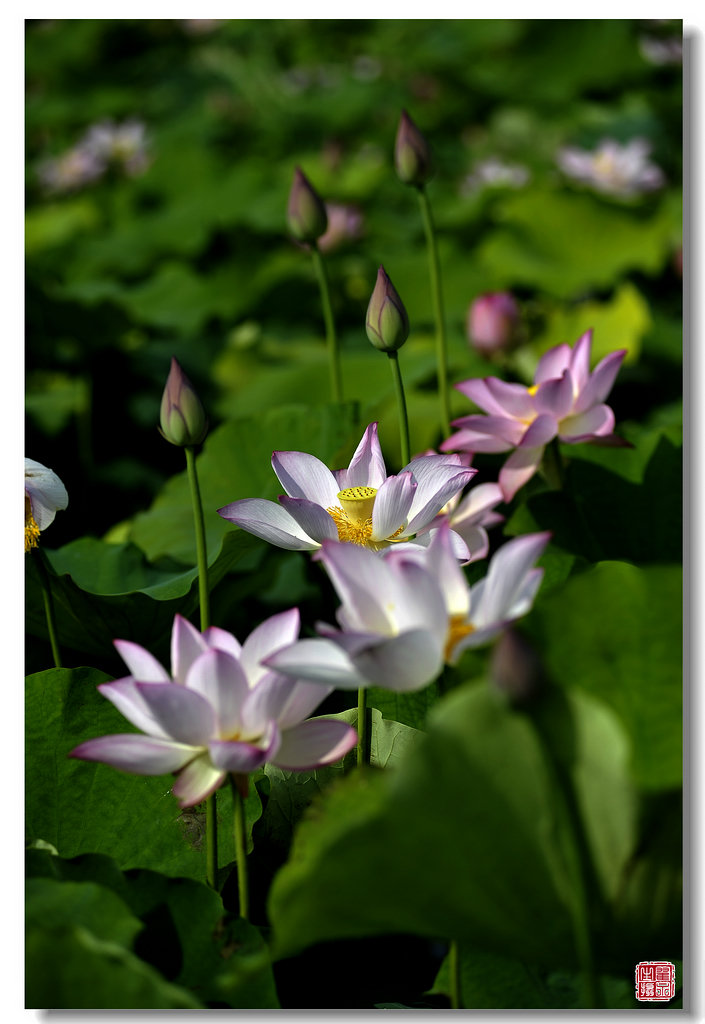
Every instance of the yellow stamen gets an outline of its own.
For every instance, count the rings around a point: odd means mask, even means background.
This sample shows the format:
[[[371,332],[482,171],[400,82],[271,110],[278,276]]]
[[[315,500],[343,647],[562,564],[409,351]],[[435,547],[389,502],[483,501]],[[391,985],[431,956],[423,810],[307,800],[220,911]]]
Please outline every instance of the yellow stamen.
[[[450,616],[444,654],[445,662],[450,662],[453,650],[457,643],[466,636],[474,632],[476,628],[461,615]]]
[[[533,397],[537,392],[539,388],[540,385],[536,384],[534,384],[527,389],[529,394]]]
[[[33,516],[31,502],[28,496],[25,496],[25,552],[29,551],[33,548],[37,546],[40,534],[40,530]]]
[[[337,497],[342,507],[333,506],[326,509],[334,520],[338,533],[338,539],[342,542],[349,542],[364,546],[373,546],[370,541],[372,532],[372,511],[377,490],[375,487],[361,486],[347,488],[337,493]]]

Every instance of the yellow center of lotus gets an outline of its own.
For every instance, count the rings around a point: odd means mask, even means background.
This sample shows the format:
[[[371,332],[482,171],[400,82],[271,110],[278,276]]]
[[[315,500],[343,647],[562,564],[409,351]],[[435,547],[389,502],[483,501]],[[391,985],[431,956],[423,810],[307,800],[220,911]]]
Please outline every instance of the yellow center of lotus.
[[[527,389],[529,395],[534,396],[537,392],[539,388],[539,384],[534,384]]]
[[[334,521],[338,531],[338,539],[343,542],[350,542],[365,546],[374,546],[371,541],[372,527],[372,512],[377,489],[369,486],[348,487],[336,494],[341,506],[333,506],[326,509]]]
[[[25,552],[29,551],[33,548],[37,546],[40,534],[40,530],[33,516],[31,503],[29,497],[25,496]]]
[[[462,615],[456,615],[450,617],[445,647],[444,657],[446,662],[450,662],[453,650],[457,643],[466,636],[474,632],[475,628],[472,624],[466,621]]]

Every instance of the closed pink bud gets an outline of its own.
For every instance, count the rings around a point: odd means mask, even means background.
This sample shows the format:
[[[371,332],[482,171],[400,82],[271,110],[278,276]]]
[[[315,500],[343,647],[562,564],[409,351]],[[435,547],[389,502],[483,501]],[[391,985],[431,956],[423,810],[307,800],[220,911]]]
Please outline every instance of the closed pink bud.
[[[513,296],[505,292],[483,294],[475,299],[469,308],[467,320],[467,330],[469,341],[475,349],[484,354],[491,353],[509,348],[516,339],[520,320],[519,306]]]
[[[165,439],[176,446],[194,446],[200,444],[206,436],[208,425],[204,409],[196,392],[175,358],[172,358],[170,371],[162,398],[160,413],[160,431]]]
[[[328,219],[324,203],[303,172],[297,167],[295,171],[288,202],[287,211],[287,223],[292,236],[298,241],[304,243],[313,243],[325,233],[328,225]]]

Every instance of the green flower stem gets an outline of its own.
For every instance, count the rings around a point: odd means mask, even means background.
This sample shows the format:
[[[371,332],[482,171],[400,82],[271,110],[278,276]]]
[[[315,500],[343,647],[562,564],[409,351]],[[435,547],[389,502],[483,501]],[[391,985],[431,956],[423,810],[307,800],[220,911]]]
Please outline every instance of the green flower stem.
[[[207,554],[204,519],[196,466],[194,446],[185,446],[185,451],[188,477],[191,493],[195,530],[199,589],[200,623],[201,633],[210,627],[210,612],[207,570]],[[217,859],[217,819],[216,794],[214,793],[206,799],[206,875],[208,884],[215,889],[217,885],[218,864]]]
[[[450,944],[449,953],[450,998],[451,1002],[451,1009],[462,1009],[459,946],[457,940],[452,940]]]
[[[33,548],[32,553],[38,570],[41,586],[48,633],[54,662],[56,668],[62,668],[62,661],[58,642],[53,600],[50,577],[45,564],[43,552],[38,548]]]
[[[358,736],[357,751],[357,765],[370,764],[370,750],[367,723],[366,688],[362,687],[358,689],[358,706],[357,729]]]
[[[410,461],[410,452],[409,429],[407,410],[403,384],[398,359],[398,351],[387,352],[389,358],[395,385],[397,400],[400,433],[401,459],[402,466],[406,466]]]
[[[556,489],[563,490],[565,485],[565,469],[560,449],[558,438],[554,438],[545,449],[541,465],[541,472],[548,484]]]
[[[434,312],[436,324],[438,386],[441,409],[441,426],[445,437],[450,436],[450,415],[447,362],[447,349],[440,272],[440,265],[430,204],[424,186],[419,186],[418,191],[419,201],[426,237]]]
[[[248,889],[246,836],[244,800],[233,775],[230,775],[234,812],[234,832],[238,887],[239,913],[242,918],[249,921],[249,894]]]
[[[195,449],[188,445],[185,449],[188,476],[191,493],[192,505],[194,518],[199,585],[200,627],[202,632],[210,627],[210,614],[207,569],[207,554],[204,519],[195,459]]]
[[[341,402],[343,397],[339,350],[334,321],[327,277],[324,262],[316,243],[311,244],[312,257],[319,286],[327,339],[331,393],[332,401]]]

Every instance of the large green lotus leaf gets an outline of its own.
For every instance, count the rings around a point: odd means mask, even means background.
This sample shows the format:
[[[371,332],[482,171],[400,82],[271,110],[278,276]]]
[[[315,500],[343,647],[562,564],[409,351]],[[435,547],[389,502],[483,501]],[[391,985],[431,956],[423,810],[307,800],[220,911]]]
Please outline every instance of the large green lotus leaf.
[[[25,249],[29,259],[41,252],[66,244],[85,232],[92,232],[100,221],[100,209],[93,199],[84,196],[72,200],[48,204],[34,209],[28,210],[25,223]]]
[[[215,378],[232,393],[220,402],[219,410],[222,415],[254,414],[260,409],[290,401],[292,395],[304,394],[325,400],[329,392],[329,373],[325,349],[322,342],[294,341],[287,345],[264,345],[260,359],[251,352],[234,349],[227,350],[216,365]],[[345,399],[359,404],[362,431],[370,422],[378,421],[380,440],[389,472],[401,468],[397,398],[389,360],[366,343],[364,349],[342,350],[341,359]],[[434,338],[423,331],[411,337],[399,354],[399,362],[404,382],[410,429],[410,446],[412,454],[437,445],[442,438],[438,397],[436,389],[436,356]],[[466,344],[455,336],[449,346],[451,374],[459,378],[488,371],[487,364],[469,351]],[[451,388],[450,397],[452,415],[462,415],[468,402]]]
[[[488,287],[492,289],[519,286],[542,289],[551,295],[567,298],[589,289],[611,288],[616,280],[628,272],[639,271],[652,275],[658,273],[670,257],[674,237],[678,237],[676,204],[662,203],[650,219],[639,218],[632,210],[609,204],[587,194],[542,191],[538,189],[527,189],[502,201],[499,215],[500,223],[478,247],[476,258],[487,274]]]
[[[142,930],[142,924],[114,892],[92,881],[64,882],[46,878],[27,878],[25,894],[26,927],[30,929],[50,930],[64,926],[81,926],[91,932],[96,938],[113,941],[129,949],[135,937]]]
[[[567,464],[564,490],[542,491],[527,498],[505,525],[507,534],[522,534],[539,530],[551,530],[552,547],[593,562],[609,560],[633,561],[641,564],[680,562],[682,551],[682,447],[675,430],[645,430],[626,428],[621,432],[635,444],[634,448],[608,448],[590,445],[561,446],[561,453]]]
[[[528,368],[527,379],[531,383],[538,360],[543,353],[557,345],[564,343],[573,344],[586,331],[593,328],[592,355],[593,366],[606,355],[618,349],[626,349],[624,365],[637,362],[642,346],[642,340],[652,327],[651,309],[641,293],[630,281],[621,284],[607,301],[587,300],[573,304],[569,307],[559,306],[548,316],[543,330],[533,344],[523,346],[518,354],[521,359],[521,365]]]
[[[155,970],[116,942],[99,939],[83,927],[69,925],[51,930],[37,929],[28,933],[26,940],[26,1006],[30,1008],[73,1009],[202,1009],[203,1005],[186,991],[168,982]]]
[[[175,613],[190,617],[198,608],[198,569],[185,569],[183,564],[164,559],[157,564],[147,562],[142,551],[133,544],[112,544],[93,538],[82,538],[54,551],[48,549],[44,552],[50,568],[50,582],[56,617],[59,644],[90,657],[106,658],[115,638],[128,639],[154,649],[168,642]],[[212,545],[208,577],[210,590],[230,571],[250,572],[257,567],[265,545],[244,532],[231,530]],[[34,558],[26,558],[26,629],[32,636],[47,637],[46,622],[41,585]]]
[[[541,652],[553,681],[566,688],[579,688],[604,700],[621,717],[630,738],[632,750],[631,767],[635,778],[642,786],[657,790],[678,786],[681,780],[682,750],[682,574],[680,566],[654,565],[641,568],[622,562],[604,562],[572,578],[538,600],[525,626]]]
[[[264,403],[258,416],[225,423],[209,435],[197,460],[199,483],[204,511],[207,547],[211,550],[220,546],[223,536],[236,528],[217,514],[217,509],[239,498],[258,497],[273,499],[283,490],[271,466],[272,450],[291,450],[306,451],[335,466],[348,462],[358,442],[352,405],[298,406],[277,407],[272,403]],[[136,516],[131,529],[130,539],[142,549],[151,561],[168,555],[189,564],[195,564],[196,559],[191,498],[187,475],[185,471],[169,480],[149,510]]]
[[[467,1009],[537,1009],[550,1010],[583,1008],[585,996],[584,978],[578,973],[551,971],[539,971],[529,966],[528,961],[498,956],[467,945],[461,945],[459,951],[461,1005]],[[598,981],[602,1009],[636,1009],[639,1005],[635,999],[633,979],[626,977],[599,976]],[[450,979],[449,958],[445,957],[431,992],[450,996]]]
[[[399,722],[417,729],[424,729],[428,711],[435,705],[442,691],[438,683],[435,682],[420,690],[411,692],[397,692],[386,690],[376,687],[371,687],[367,692],[368,704],[378,709],[389,720]]]
[[[269,782],[269,794],[261,820],[258,824],[256,835],[266,836],[268,842],[283,850],[288,850],[293,832],[303,813],[324,790],[338,780],[355,765],[357,754],[354,747],[340,763],[308,771],[300,772],[284,770],[270,764],[265,766],[265,774]],[[404,755],[418,743],[422,735],[421,731],[395,721],[383,719],[380,710],[368,706],[368,723],[370,750],[370,763],[377,768],[393,767]],[[357,708],[321,717],[342,720],[357,728]]]
[[[553,967],[574,965],[573,922],[576,914],[588,913],[586,892],[606,894],[607,885],[581,881],[575,820],[559,780],[583,778],[573,789],[580,829],[590,849],[616,851],[608,869],[610,889],[634,846],[632,796],[623,779],[623,741],[617,721],[591,700],[554,698],[565,708],[559,737],[548,715],[541,724],[543,739],[529,718],[510,710],[499,696],[481,684],[462,687],[443,698],[430,719],[427,736],[394,770],[377,775],[355,772],[329,791],[298,827],[290,861],[275,878],[269,904],[276,949],[283,956],[327,939],[397,932],[462,939],[487,950]],[[612,799],[594,817],[595,801],[585,796],[607,780],[615,784]],[[591,777],[590,766],[597,757],[601,772]],[[617,747],[603,754],[604,739]],[[602,840],[603,829],[614,838]]]
[[[152,871],[135,869],[122,873],[113,859],[104,855],[90,854],[66,860],[43,851],[29,850],[27,858],[27,869],[31,885],[43,884],[55,887],[54,902],[66,907],[65,924],[84,923],[90,929],[90,921],[73,921],[78,912],[71,909],[68,893],[97,890],[103,903],[121,905],[123,915],[132,929],[123,928],[125,945],[131,949],[130,941],[136,929],[141,929],[133,950],[140,958],[161,971],[204,1003],[223,1003],[240,1008],[266,1008],[278,1006],[267,947],[256,928],[226,912],[220,896],[205,884],[184,878],[170,878]],[[106,917],[105,924],[91,929],[99,938],[120,938],[110,934],[110,920]],[[85,895],[81,906],[88,904]]]
[[[73,670],[55,669],[28,676],[26,690],[26,831],[29,844],[40,839],[53,845],[62,857],[72,857],[84,852],[106,853],[115,858],[121,868],[146,867],[171,875],[180,875],[201,880],[205,875],[205,809],[202,804],[181,811],[171,792],[171,776],[145,777],[124,773],[107,765],[76,760],[68,757],[71,750],[83,741],[105,735],[135,731],[96,687],[110,678],[90,667]],[[232,797],[229,787],[223,787],[217,794],[218,832],[218,859],[221,866],[231,863],[235,857],[232,821]],[[252,785],[246,806],[246,813],[250,848],[252,827],[262,810],[257,788]]]

